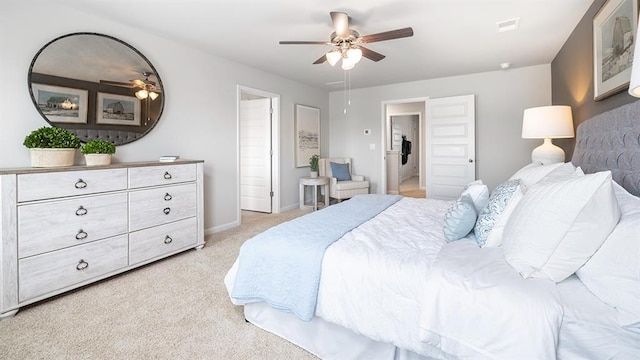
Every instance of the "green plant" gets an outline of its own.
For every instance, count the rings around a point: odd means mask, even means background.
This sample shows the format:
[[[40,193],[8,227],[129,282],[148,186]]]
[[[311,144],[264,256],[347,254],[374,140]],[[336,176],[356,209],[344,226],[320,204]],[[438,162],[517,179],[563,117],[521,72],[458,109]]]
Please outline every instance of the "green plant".
[[[87,142],[82,146],[81,151],[84,154],[114,154],[116,151],[116,146],[112,142],[105,140],[97,139],[99,140],[91,140]]]
[[[316,154],[315,154],[311,156],[309,160],[310,167],[310,171],[312,171],[317,172],[319,167],[318,163],[319,161],[319,156]]]
[[[76,149],[80,147],[80,140],[77,135],[67,129],[55,127],[43,127],[33,131],[25,137],[23,144],[26,148],[72,148]]]

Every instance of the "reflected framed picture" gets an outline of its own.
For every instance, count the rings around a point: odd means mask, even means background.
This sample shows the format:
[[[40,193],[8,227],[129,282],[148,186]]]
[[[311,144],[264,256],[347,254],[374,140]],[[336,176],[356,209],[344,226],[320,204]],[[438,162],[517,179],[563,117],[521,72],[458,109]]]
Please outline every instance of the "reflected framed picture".
[[[49,85],[32,83],[32,87],[33,95],[37,102],[37,106],[44,116],[53,122],[60,123],[75,123],[82,124],[87,123],[87,115],[88,91],[86,90]]]
[[[320,155],[320,109],[308,106],[296,104],[295,107],[295,159],[296,167],[306,167],[310,166],[309,161],[310,157],[315,154]]]
[[[129,96],[113,94],[98,92],[97,96],[96,123],[101,124],[107,124],[133,126],[140,126],[141,108],[140,101],[134,96]]]
[[[638,7],[637,0],[607,0],[593,18],[593,38],[594,44],[593,48],[594,80],[594,100],[598,101],[624,90],[628,89],[631,74],[638,22]]]

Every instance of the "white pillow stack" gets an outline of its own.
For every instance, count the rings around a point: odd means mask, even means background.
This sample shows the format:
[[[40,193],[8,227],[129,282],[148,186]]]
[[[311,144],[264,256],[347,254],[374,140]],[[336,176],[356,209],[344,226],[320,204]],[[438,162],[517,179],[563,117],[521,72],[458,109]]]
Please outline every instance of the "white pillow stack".
[[[477,180],[466,185],[460,197],[461,198],[467,195],[471,197],[477,213],[479,214],[489,202],[489,191],[487,185],[483,184],[482,180]]]
[[[640,198],[633,196],[614,181],[614,191],[621,210],[621,218],[617,225],[600,248],[583,267],[577,271],[577,275],[589,290],[604,302],[618,309],[618,323],[622,326],[640,326]]]
[[[507,262],[524,277],[546,278],[558,282],[568,277],[581,267],[603,243],[620,218],[620,211],[613,190],[611,175],[610,171],[587,175],[583,175],[566,164],[559,167],[529,189],[526,192],[506,223],[503,236],[503,245]]]

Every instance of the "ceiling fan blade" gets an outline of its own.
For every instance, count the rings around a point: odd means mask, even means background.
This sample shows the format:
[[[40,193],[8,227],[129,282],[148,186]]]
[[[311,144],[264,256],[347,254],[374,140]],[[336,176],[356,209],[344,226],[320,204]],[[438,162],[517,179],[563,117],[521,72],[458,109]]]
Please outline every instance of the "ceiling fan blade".
[[[116,86],[131,88],[135,87],[135,85],[133,83],[121,82],[105,80],[100,80],[100,84]]]
[[[308,45],[324,45],[329,44],[325,41],[280,41],[279,44],[284,45],[295,45],[299,44]]]
[[[385,58],[385,56],[381,54],[364,47],[360,46],[359,48],[360,48],[362,52],[362,56],[363,56],[375,62],[377,62]]]
[[[350,34],[349,29],[349,18],[347,14],[342,12],[330,12],[330,13],[335,30],[337,36],[344,39],[348,38]]]
[[[321,55],[323,56],[319,58],[312,64],[321,64],[325,62],[326,62],[326,55]]]
[[[136,79],[132,80],[130,80],[134,85],[135,86],[140,87],[144,87],[145,85],[145,81]]]
[[[363,36],[360,39],[362,43],[369,43],[389,40],[413,36],[413,29],[410,27],[389,31]]]

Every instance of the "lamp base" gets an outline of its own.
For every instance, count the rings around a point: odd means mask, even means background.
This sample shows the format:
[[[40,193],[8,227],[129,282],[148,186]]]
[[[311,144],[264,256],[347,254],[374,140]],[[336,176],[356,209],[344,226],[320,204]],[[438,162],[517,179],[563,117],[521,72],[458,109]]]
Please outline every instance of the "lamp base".
[[[545,138],[543,144],[539,146],[532,151],[531,158],[533,162],[540,161],[544,165],[561,162],[565,162],[565,153],[563,149],[553,144],[551,138]]]

